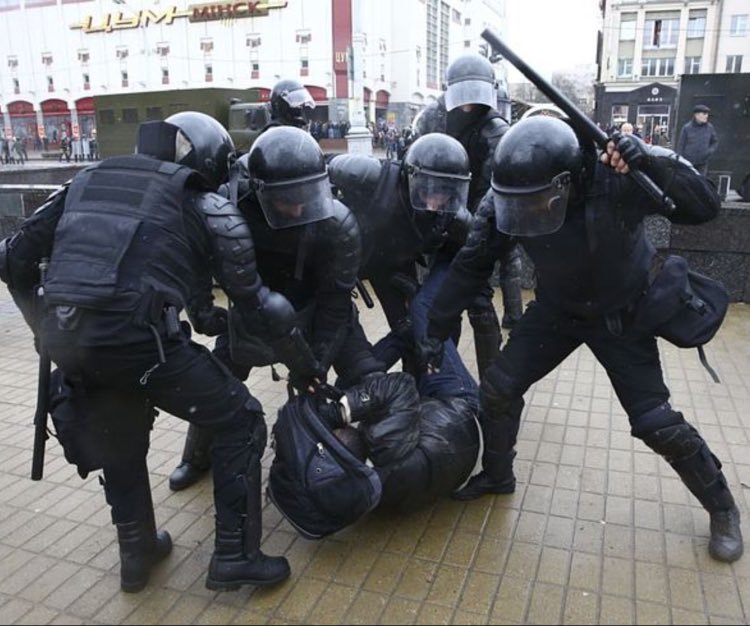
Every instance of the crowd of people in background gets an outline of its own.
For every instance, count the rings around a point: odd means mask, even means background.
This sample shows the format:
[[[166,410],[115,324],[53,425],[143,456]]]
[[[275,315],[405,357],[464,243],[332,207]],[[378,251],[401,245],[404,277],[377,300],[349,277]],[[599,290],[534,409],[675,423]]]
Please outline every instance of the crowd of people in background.
[[[376,124],[372,122],[368,123],[368,127],[372,135],[372,141],[373,149],[379,149],[384,150],[387,159],[401,160],[414,139],[411,128],[407,126],[399,130],[394,124],[388,124],[383,118],[379,118]]]
[[[28,155],[26,145],[26,139],[13,136],[8,138],[4,137],[0,139],[0,159],[3,164],[24,164],[28,159]]]
[[[339,121],[341,122],[328,121],[322,122],[318,120],[314,120],[310,123],[309,132],[318,142],[322,139],[340,139],[345,137],[349,130],[351,124],[347,121]]]
[[[100,159],[96,132],[94,128],[88,136],[71,138],[65,130],[51,142],[47,137],[32,139],[26,136],[20,136],[0,137],[0,164],[11,165],[24,165],[29,159],[29,151],[36,152],[35,158],[47,156],[52,158],[56,157],[58,162],[92,162]]]
[[[643,128],[639,125],[634,125],[629,122],[624,122],[603,127],[603,129],[609,136],[616,131],[626,134],[632,134],[641,139],[647,144],[655,145],[672,148],[672,141],[668,134],[668,130],[666,126],[654,126],[652,133],[644,132]]]

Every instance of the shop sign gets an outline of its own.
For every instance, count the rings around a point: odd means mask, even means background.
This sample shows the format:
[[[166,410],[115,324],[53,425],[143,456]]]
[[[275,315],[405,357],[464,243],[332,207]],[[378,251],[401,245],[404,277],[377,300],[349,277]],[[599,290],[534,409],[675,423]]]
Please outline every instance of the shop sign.
[[[97,20],[93,15],[85,15],[81,21],[71,25],[71,29],[80,30],[86,34],[140,28],[155,24],[172,25],[176,19],[186,18],[191,22],[201,22],[263,16],[267,16],[270,10],[286,8],[288,1],[268,0],[266,2],[254,1],[228,2],[221,2],[189,5],[187,9],[180,9],[176,6],[169,7],[162,11],[145,9],[129,14],[121,12],[108,13]]]

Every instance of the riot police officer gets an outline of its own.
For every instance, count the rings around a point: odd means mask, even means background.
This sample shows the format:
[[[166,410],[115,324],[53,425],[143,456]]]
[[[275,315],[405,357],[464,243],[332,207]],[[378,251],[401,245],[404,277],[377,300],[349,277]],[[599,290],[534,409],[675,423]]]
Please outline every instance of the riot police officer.
[[[292,79],[282,79],[275,84],[271,91],[270,100],[271,121],[264,128],[279,126],[293,126],[306,129],[310,121],[310,115],[315,106],[314,100],[306,87],[296,80]]]
[[[416,130],[419,135],[435,132],[446,133],[460,141],[469,155],[472,179],[469,195],[469,210],[474,213],[479,202],[490,186],[492,156],[499,140],[509,127],[510,118],[504,119],[495,107],[499,101],[497,80],[491,63],[484,57],[475,53],[467,53],[456,58],[447,68],[445,92],[435,101],[427,106],[416,120]],[[499,322],[492,302],[493,290],[488,283],[467,313],[474,332],[478,370],[481,377],[494,358],[502,340]],[[503,295],[503,326],[510,328],[521,315],[523,307],[521,292],[521,252],[514,246],[501,261],[499,272],[501,290]],[[454,329],[452,336],[457,342],[461,327]]]
[[[260,403],[202,346],[190,340],[188,327],[179,323],[177,315],[211,273],[231,297],[246,323],[266,335],[292,370],[302,377],[317,368],[312,356],[306,363],[299,355],[309,350],[293,324],[293,309],[286,299],[263,286],[255,269],[250,231],[234,206],[214,192],[226,176],[234,146],[221,124],[202,113],[185,112],[139,126],[137,154],[109,158],[84,170],[51,197],[11,239],[0,244],[0,274],[29,321],[29,299],[43,258],[49,257],[49,269],[43,281],[44,305],[34,326],[35,334],[63,375],[56,377],[53,420],[75,419],[61,441],[68,460],[78,465],[81,473],[103,468],[105,494],[117,529],[121,567],[121,588],[128,593],[142,590],[154,566],[171,552],[169,533],[156,530],[146,459],[154,407],[214,431],[214,498],[216,513],[215,547],[205,585],[211,589],[234,589],[244,584],[271,585],[288,578],[290,571],[286,558],[266,556],[261,550],[261,459],[266,443],[266,427]]]
[[[583,147],[570,125],[559,119],[540,115],[517,123],[503,137],[493,159],[492,187],[481,203],[468,241],[456,258],[431,311],[426,352],[431,353],[433,366],[439,362],[439,352],[452,322],[487,278],[495,259],[519,236],[535,266],[538,278],[535,302],[529,306],[482,382],[480,390],[480,420],[484,443],[482,470],[454,495],[459,499],[471,499],[486,494],[507,494],[515,491],[514,449],[524,403],[523,394],[582,344],[587,345],[605,369],[630,422],[632,434],[666,459],[710,515],[709,555],[727,563],[739,558],[743,551],[739,512],[718,461],[696,429],[669,403],[670,393],[663,380],[656,337],[634,323],[634,311],[646,291],[656,252],[648,240],[642,223],[646,214],[662,210],[673,222],[695,224],[715,218],[721,205],[714,186],[670,150],[646,144],[629,134],[614,138],[598,161],[593,148]],[[674,201],[674,211],[659,208],[626,174],[631,168],[642,168]]]
[[[326,164],[320,147],[308,133],[290,126],[269,128],[256,141],[248,154],[241,157],[236,167],[236,178],[229,184],[239,189],[239,206],[253,233],[257,268],[265,284],[288,299],[320,365],[319,372],[298,385],[307,388],[325,380],[325,372],[332,365],[342,378],[341,385],[349,385],[369,373],[383,370],[383,366],[372,354],[371,348],[357,319],[351,298],[360,263],[361,247],[358,222],[345,206],[332,197]],[[233,306],[230,310],[230,328],[220,332],[213,352],[240,380],[246,380],[252,366],[270,365],[280,360],[264,339],[234,315]],[[184,489],[198,480],[210,467],[211,432],[191,425],[188,432],[181,462],[170,476],[170,489]],[[203,318],[199,310],[211,310],[209,298],[201,298],[203,304],[192,307],[193,318]]]
[[[406,369],[414,370],[413,332],[423,335],[426,327],[426,312],[446,272],[454,251],[464,240],[471,217],[466,208],[470,181],[469,162],[465,151],[459,142],[447,135],[434,133],[417,139],[410,147],[403,161],[383,160],[356,154],[338,155],[329,164],[330,179],[342,200],[356,216],[362,234],[363,252],[360,279],[370,281],[393,332],[375,345],[375,355],[389,368],[401,358]],[[463,395],[475,386],[452,341],[445,348],[450,351],[451,374],[444,383],[451,388],[459,380],[459,388],[452,395]],[[419,283],[416,264],[424,262],[425,255],[430,255],[431,261]]]

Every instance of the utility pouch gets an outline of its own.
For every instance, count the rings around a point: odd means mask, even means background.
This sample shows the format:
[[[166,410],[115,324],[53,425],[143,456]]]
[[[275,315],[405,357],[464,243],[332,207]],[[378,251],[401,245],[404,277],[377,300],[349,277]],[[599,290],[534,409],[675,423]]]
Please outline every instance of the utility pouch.
[[[663,259],[657,258],[649,287],[636,305],[634,324],[637,328],[663,338],[681,348],[699,347],[712,339],[722,324],[728,308],[729,295],[723,284],[702,274],[690,270],[687,262],[682,256],[670,255]]]

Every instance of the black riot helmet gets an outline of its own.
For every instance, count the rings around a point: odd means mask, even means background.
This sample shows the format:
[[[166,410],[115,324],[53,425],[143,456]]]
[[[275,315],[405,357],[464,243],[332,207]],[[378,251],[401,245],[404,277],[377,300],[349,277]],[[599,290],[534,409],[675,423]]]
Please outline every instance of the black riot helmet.
[[[496,109],[504,120],[510,124],[512,121],[512,103],[509,95],[507,81],[498,82],[496,91],[497,97]]]
[[[315,107],[314,101],[308,90],[298,81],[291,79],[282,79],[275,84],[271,92],[270,99],[272,120],[278,121],[282,124],[302,128],[306,127],[309,122],[309,114]]]
[[[411,144],[404,158],[403,167],[407,178],[410,204],[414,210],[454,215],[462,208],[466,208],[470,179],[470,163],[467,153],[459,141],[445,134],[439,133],[430,133],[419,138]]]
[[[448,67],[446,74],[445,105],[448,112],[465,104],[480,104],[493,108],[497,105],[495,72],[488,59],[477,53],[467,53],[454,60]]]
[[[136,152],[187,166],[199,173],[208,187],[215,190],[226,180],[230,166],[235,156],[235,149],[232,139],[226,130],[218,121],[206,114],[194,111],[186,111],[169,116],[165,121],[153,121],[139,124]]]
[[[256,139],[248,155],[247,162],[248,174],[269,226],[275,229],[285,228],[319,221],[333,216],[333,199],[324,156],[318,144],[309,133],[293,126],[279,126],[270,128]]]
[[[572,184],[580,180],[584,164],[584,154],[577,137],[570,125],[559,119],[547,116],[535,116],[518,122],[505,133],[499,142],[493,157],[491,186],[493,193],[497,228],[500,232],[520,236],[535,236],[553,233],[561,227],[564,221]]]

